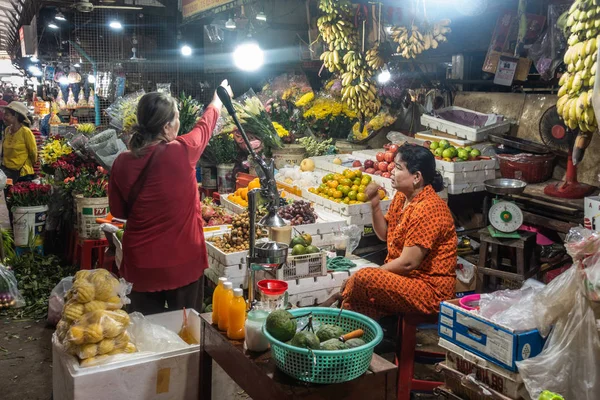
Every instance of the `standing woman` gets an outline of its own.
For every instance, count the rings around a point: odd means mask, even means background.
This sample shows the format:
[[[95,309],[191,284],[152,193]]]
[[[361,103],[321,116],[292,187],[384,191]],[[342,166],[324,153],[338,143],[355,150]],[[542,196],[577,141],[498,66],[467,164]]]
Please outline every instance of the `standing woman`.
[[[33,133],[29,128],[30,122],[28,118],[28,108],[22,103],[14,101],[4,108],[4,122],[7,127],[5,131],[2,146],[2,169],[8,178],[15,183],[19,180],[27,180],[33,178],[34,172],[34,166],[37,160],[38,155],[36,142]]]
[[[137,110],[137,124],[129,144],[130,150],[118,156],[112,167],[109,188],[110,209],[114,217],[127,219],[126,231],[123,237],[123,261],[121,267],[121,275],[133,285],[131,296],[131,309],[146,314],[163,312],[169,310],[196,308],[200,286],[199,279],[208,265],[201,210],[195,172],[195,167],[211,136],[223,105],[216,94],[202,117],[190,132],[178,137],[179,113],[175,99],[168,94],[153,92],[145,95],[140,99]],[[231,94],[231,90],[226,80],[220,84]]]

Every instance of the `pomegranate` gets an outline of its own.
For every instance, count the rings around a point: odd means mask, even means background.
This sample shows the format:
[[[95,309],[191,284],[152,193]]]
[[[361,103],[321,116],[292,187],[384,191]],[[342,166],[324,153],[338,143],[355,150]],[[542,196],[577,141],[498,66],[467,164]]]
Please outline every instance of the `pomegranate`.
[[[380,152],[376,154],[376,159],[379,163],[380,162],[384,161],[385,157],[385,153],[381,152]]]
[[[388,164],[388,162],[384,161],[382,162],[380,162],[378,167],[381,172],[387,172]]]
[[[389,163],[393,162],[395,155],[395,154],[390,151],[389,151],[384,154],[384,158],[385,162]]]

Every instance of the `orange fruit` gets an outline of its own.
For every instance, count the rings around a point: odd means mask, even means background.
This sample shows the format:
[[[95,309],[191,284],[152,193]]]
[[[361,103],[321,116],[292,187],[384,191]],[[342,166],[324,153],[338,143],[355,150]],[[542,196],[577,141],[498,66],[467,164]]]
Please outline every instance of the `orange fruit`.
[[[358,170],[353,171],[355,172],[356,179],[357,178],[361,178],[363,174],[362,175],[362,171]]]
[[[379,188],[378,193],[380,200],[383,200],[386,196],[385,191],[382,189],[380,189]]]
[[[327,182],[327,185],[331,188],[336,188],[339,184],[337,180],[331,180]]]
[[[358,193],[357,196],[357,200],[362,202],[366,202],[368,199],[367,195],[364,193]]]
[[[342,191],[342,188],[345,187],[341,184],[337,186],[336,188],[337,189],[335,190]]]
[[[364,175],[361,179],[361,184],[365,185],[365,186],[369,184],[370,183],[372,179],[370,175]]]
[[[350,200],[349,203],[351,205],[357,204],[357,201],[355,200]]]
[[[333,174],[334,179],[338,181],[341,181],[339,180],[344,179],[344,175],[337,173],[335,174]]]
[[[366,186],[364,185],[360,185],[359,188],[358,193],[364,193],[364,192],[366,188]]]
[[[356,174],[355,171],[350,170],[346,170],[345,172],[344,170],[344,175],[347,179],[352,180],[356,178]]]
[[[348,198],[351,200],[356,200],[357,198],[357,192],[355,191],[350,191],[348,194]]]
[[[350,200],[347,196],[346,198],[344,198],[342,202],[345,204],[350,204]]]
[[[361,184],[361,178],[356,178],[353,180],[353,184],[358,186],[359,185]]]
[[[325,183],[323,183],[318,187],[323,190],[326,190],[330,187]]]
[[[341,199],[337,198],[333,199],[333,201],[337,203],[341,203],[342,202]]]
[[[357,185],[355,184],[351,186],[351,190],[358,192],[359,188],[359,185]]]
[[[351,189],[349,186],[342,186],[342,189],[341,190],[344,196],[347,196]]]
[[[316,192],[315,188],[312,188],[312,187],[307,190],[311,193],[316,193]]]
[[[335,189],[333,196],[333,197],[337,199],[341,199],[343,195],[342,191],[336,190]]]
[[[329,188],[327,191],[327,193],[329,197],[333,197],[333,193],[334,194],[336,189],[334,188]]]
[[[353,184],[352,180],[348,179],[349,178],[345,178],[341,180],[340,179],[340,184],[346,186],[351,186]]]

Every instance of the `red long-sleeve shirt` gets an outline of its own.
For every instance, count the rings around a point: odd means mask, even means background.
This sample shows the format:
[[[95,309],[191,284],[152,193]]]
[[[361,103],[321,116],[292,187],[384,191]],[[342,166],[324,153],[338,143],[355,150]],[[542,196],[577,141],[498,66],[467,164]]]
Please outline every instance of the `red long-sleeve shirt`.
[[[207,145],[219,115],[219,110],[210,105],[192,131],[167,144],[165,150],[154,158],[147,174],[146,181],[127,217],[127,225],[123,240],[123,261],[121,267],[121,275],[133,285],[133,290],[139,292],[152,292],[179,288],[198,280],[208,265],[207,253],[203,232],[203,222],[195,171],[197,161]],[[140,158],[136,158],[130,151],[119,155],[113,164],[109,187],[109,200],[111,212],[116,218],[124,218],[126,202],[130,191],[156,147],[156,145]]]

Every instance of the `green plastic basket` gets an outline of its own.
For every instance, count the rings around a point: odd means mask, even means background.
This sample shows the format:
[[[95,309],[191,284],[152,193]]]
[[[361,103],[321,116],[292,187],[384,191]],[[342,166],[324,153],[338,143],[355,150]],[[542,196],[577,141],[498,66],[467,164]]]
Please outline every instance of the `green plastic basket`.
[[[357,329],[363,329],[365,345],[350,349],[330,351],[304,349],[289,345],[276,339],[267,332],[265,324],[262,331],[271,343],[271,356],[275,361],[278,368],[288,375],[301,381],[314,383],[329,384],[344,382],[352,380],[364,374],[367,370],[370,364],[375,346],[380,343],[383,337],[383,332],[379,324],[370,318],[355,312],[343,310],[338,320],[339,310],[333,308],[312,307],[289,310],[293,316],[301,316],[312,312],[313,321],[318,321],[323,324],[335,324],[339,326],[347,333]]]

